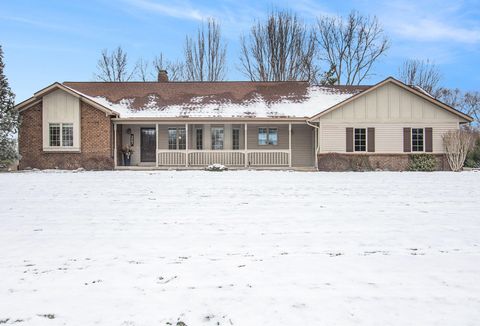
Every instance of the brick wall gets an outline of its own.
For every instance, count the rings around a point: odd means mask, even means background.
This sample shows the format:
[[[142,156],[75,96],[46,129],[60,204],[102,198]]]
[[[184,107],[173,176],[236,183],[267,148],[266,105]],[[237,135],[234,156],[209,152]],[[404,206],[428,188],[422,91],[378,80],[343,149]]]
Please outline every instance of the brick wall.
[[[410,154],[354,154],[332,153],[318,154],[318,167],[320,171],[343,171],[360,170],[358,171],[369,170],[404,171],[408,168],[410,158]],[[429,154],[435,156],[437,163],[436,170],[450,170],[444,154]]]
[[[32,168],[47,169],[74,169],[82,167],[86,169],[96,169],[101,170],[114,168],[112,153],[112,128],[110,118],[103,112],[81,101],[80,103],[81,115],[81,153],[52,153],[43,151],[42,136],[42,103],[37,104],[33,107],[21,112],[21,124],[19,133],[20,169]]]

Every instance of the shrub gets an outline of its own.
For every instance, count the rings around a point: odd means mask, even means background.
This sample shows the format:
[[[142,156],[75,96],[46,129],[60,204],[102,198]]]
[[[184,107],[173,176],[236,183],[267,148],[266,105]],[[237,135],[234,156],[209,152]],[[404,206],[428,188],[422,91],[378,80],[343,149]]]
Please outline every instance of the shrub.
[[[352,171],[362,171],[360,172],[367,171],[372,171],[373,169],[371,165],[368,157],[363,155],[357,156],[355,155],[350,158],[350,167]]]
[[[480,168],[480,137],[477,137],[477,138],[474,145],[470,151],[468,152],[466,160],[464,166],[474,168]]]
[[[409,171],[435,171],[436,169],[437,161],[434,155],[428,154],[412,154],[410,157],[408,168]]]
[[[475,137],[474,133],[472,131],[465,129],[450,131],[446,133],[442,136],[449,165],[452,171],[460,171],[464,165],[468,153],[472,148],[474,143]]]

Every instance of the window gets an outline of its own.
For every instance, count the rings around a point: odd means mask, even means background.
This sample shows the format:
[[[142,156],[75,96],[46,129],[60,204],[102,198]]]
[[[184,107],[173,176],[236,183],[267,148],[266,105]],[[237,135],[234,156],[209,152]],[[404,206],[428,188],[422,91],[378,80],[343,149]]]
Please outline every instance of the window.
[[[171,150],[185,150],[186,148],[186,132],[185,128],[168,128],[168,149]]]
[[[73,147],[73,124],[69,123],[49,123],[49,146],[54,147]]]
[[[203,148],[203,129],[199,128],[197,129],[196,130],[196,149],[198,150],[202,150]]]
[[[411,129],[412,139],[412,151],[415,152],[420,152],[424,151],[424,129],[422,128],[413,128]]]
[[[224,144],[224,131],[223,127],[212,127],[211,130],[211,136],[212,150],[223,150]]]
[[[65,147],[69,146],[73,146],[73,124],[62,124],[62,146],[66,146]]]
[[[278,145],[278,129],[276,128],[259,128],[258,131],[258,145]]]
[[[277,128],[269,128],[268,137],[268,144],[271,145],[278,145],[278,132]]]
[[[238,128],[233,128],[232,133],[232,149],[235,150],[239,150],[240,148],[240,129]]]
[[[51,124],[53,123],[49,124],[49,145],[52,146],[59,146],[61,145],[60,132],[60,124]]]
[[[354,131],[354,148],[356,152],[365,152],[366,150],[366,128],[355,128]]]

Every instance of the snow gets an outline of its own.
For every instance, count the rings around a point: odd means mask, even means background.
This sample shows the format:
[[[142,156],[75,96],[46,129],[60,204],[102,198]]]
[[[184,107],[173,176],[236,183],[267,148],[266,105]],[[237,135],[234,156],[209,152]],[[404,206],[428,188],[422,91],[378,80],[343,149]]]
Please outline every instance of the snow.
[[[0,173],[0,322],[7,320],[6,325],[174,325],[179,321],[192,325],[441,325],[479,325],[480,319],[480,173],[404,173],[384,172],[362,173],[326,173],[274,171],[230,171],[219,173],[200,171],[124,171],[90,172],[37,171],[20,173]]]
[[[234,103],[230,101],[209,101],[207,96],[192,97],[189,102],[178,105],[163,105],[157,101],[156,97],[152,95],[148,97],[148,101],[143,107],[134,109],[131,107],[135,99],[122,99],[117,103],[113,103],[104,97],[87,97],[108,108],[120,114],[120,118],[147,118],[156,117],[160,118],[171,117],[195,117],[199,118],[214,117],[236,118],[241,117],[271,118],[280,117],[298,118],[311,117],[326,110],[335,105],[349,98],[355,94],[336,91],[326,87],[309,86],[306,97],[300,103],[297,99],[286,96],[281,100],[273,103],[268,102],[262,97],[258,96],[253,100],[238,103]]]

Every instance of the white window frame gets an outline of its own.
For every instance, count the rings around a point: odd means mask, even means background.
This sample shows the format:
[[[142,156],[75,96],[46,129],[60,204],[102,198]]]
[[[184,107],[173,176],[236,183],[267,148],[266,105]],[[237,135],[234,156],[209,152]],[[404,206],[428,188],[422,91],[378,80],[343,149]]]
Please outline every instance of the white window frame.
[[[74,148],[75,135],[74,128],[74,124],[70,122],[49,122],[48,125],[48,145],[49,149],[53,149],[57,150],[62,149],[70,149]],[[70,125],[72,129],[72,145],[68,145],[68,146],[64,145],[63,132],[63,131],[65,125]],[[59,130],[59,135],[60,145],[52,145],[51,142],[51,125],[58,125],[60,129]]]
[[[423,127],[414,127],[410,128],[410,132],[411,140],[410,138],[411,152],[414,153],[425,153],[425,128]],[[413,130],[416,129],[422,130],[422,134],[423,138],[422,143],[422,150],[420,151],[414,151],[413,136]]]
[[[353,151],[356,152],[363,153],[368,151],[368,128],[364,127],[354,127],[353,130],[353,136],[352,134],[353,140]],[[357,128],[358,129],[364,129],[365,131],[365,150],[357,150],[356,147],[355,137]]]
[[[224,150],[225,148],[225,128],[222,126],[214,126],[210,128],[211,135],[210,133],[211,143],[211,149],[214,150]],[[214,135],[214,131],[217,130],[222,131],[221,134],[222,135],[221,140],[221,148],[214,148],[215,146]]]
[[[186,132],[186,128],[184,127],[168,127],[167,132],[167,148],[170,150],[186,150],[186,136],[187,138]],[[175,148],[170,148],[170,130],[175,130],[176,134],[176,139]],[[183,130],[185,133],[185,147],[184,149],[180,149],[181,138],[180,134],[180,130]]]
[[[258,127],[257,136],[257,142],[258,146],[278,146],[279,144],[279,128],[277,127]],[[277,142],[276,144],[272,144],[270,141],[270,130],[275,128],[277,137]],[[260,139],[259,137],[260,133],[260,129],[265,129],[266,131],[266,144],[260,144]]]
[[[204,148],[204,132],[202,127],[199,127],[195,128],[195,146],[196,150],[203,150]],[[201,148],[198,148],[198,133],[199,129],[201,132],[201,141],[200,139],[201,144]]]

